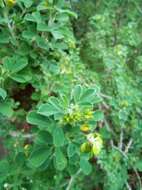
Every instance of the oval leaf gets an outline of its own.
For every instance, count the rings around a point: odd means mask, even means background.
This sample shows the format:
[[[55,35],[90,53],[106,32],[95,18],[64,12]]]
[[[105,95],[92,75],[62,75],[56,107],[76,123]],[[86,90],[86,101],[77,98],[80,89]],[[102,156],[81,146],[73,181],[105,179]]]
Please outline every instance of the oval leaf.
[[[4,89],[0,88],[0,98],[1,96],[4,101],[5,97],[6,99],[7,93]]]
[[[39,148],[32,152],[31,157],[30,155],[29,163],[28,165],[32,168],[38,168],[49,158],[51,154],[51,150],[46,147],[41,147],[43,148]]]
[[[65,139],[64,134],[62,128],[58,127],[56,127],[53,132],[53,144],[57,147],[63,146],[64,144]]]

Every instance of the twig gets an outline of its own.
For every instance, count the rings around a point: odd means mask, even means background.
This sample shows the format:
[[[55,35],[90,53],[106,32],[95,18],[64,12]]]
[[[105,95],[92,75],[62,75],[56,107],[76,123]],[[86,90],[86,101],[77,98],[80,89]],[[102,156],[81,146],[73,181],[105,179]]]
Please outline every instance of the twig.
[[[128,182],[126,182],[126,186],[128,190],[132,190],[132,189]]]
[[[73,184],[76,177],[80,174],[81,170],[80,168],[73,176],[72,175],[70,179],[67,187],[66,190],[70,190]]]
[[[108,106],[107,103],[104,101],[102,101],[102,105],[104,106],[104,109],[105,107],[108,111],[110,108],[109,104]]]
[[[112,97],[108,95],[101,93],[97,94],[104,98],[108,99],[112,99]]]
[[[4,17],[7,23],[7,26],[12,37],[15,43],[16,42],[17,43],[16,37],[14,31],[13,26],[11,26],[10,21],[8,14],[8,10],[9,9],[5,8],[3,14]]]
[[[26,138],[33,139],[34,135],[32,134],[23,134],[19,132],[14,132],[12,131],[8,134],[12,137],[19,137]]]
[[[124,152],[126,153],[124,154],[127,154],[133,142],[133,139],[131,138],[128,143],[126,147]]]
[[[127,159],[128,158],[127,154],[129,150],[131,145],[132,145],[133,140],[131,138],[130,141],[129,141],[127,146],[126,147],[125,151],[124,151],[118,147],[114,145],[113,141],[112,140],[110,141],[112,148],[116,149],[117,150]],[[132,167],[137,177],[139,183],[140,189],[142,188],[142,184],[141,177],[140,178],[138,171],[137,173],[136,167],[135,169],[132,165]],[[127,189],[129,184],[127,182]],[[129,186],[129,190],[131,190],[131,187]]]
[[[128,158],[124,151],[121,151],[123,150],[118,147],[114,145],[111,147],[117,150],[127,159]]]
[[[140,14],[142,14],[142,10],[134,0],[133,4],[134,3],[136,7]]]
[[[119,145],[119,149],[122,150],[123,148],[123,138],[124,134],[122,126],[121,128],[120,139]]]
[[[135,168],[133,168],[139,182],[139,186],[141,190],[142,186],[141,177],[140,178],[139,174]]]
[[[108,131],[114,135],[115,135],[115,132],[111,129],[109,124],[107,120],[106,119],[105,117],[104,120],[103,120],[106,128]]]

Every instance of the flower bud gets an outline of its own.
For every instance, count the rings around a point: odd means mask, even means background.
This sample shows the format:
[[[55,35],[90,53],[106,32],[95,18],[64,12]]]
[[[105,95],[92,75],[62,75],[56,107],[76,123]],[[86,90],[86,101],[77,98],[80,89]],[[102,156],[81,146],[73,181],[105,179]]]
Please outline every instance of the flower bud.
[[[81,152],[83,153],[87,152],[86,153],[91,151],[91,147],[90,143],[86,142],[82,144],[80,148]]]

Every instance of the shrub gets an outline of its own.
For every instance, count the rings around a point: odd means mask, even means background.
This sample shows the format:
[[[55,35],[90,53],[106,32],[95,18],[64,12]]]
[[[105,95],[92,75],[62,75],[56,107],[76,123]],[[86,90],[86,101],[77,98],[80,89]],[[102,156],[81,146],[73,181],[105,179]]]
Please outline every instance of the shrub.
[[[127,1],[85,1],[43,0],[39,1],[27,0],[0,0],[0,119],[1,123],[0,128],[0,151],[3,155],[0,161],[0,188],[10,190],[26,189],[31,190],[85,190],[100,189],[109,190],[142,189],[141,174],[142,169],[141,158],[141,138],[142,134],[141,125],[141,105],[142,101],[141,86],[141,1]]]

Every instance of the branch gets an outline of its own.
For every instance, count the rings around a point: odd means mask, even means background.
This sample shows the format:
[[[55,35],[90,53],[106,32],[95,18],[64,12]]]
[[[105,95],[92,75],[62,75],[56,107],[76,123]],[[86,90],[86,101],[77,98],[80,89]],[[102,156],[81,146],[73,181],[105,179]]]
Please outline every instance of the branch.
[[[124,134],[122,126],[121,128],[120,139],[119,145],[119,149],[122,150],[123,148],[123,138]]]
[[[15,43],[17,43],[16,36],[14,32],[14,27],[10,24],[10,20],[8,14],[8,10],[6,7],[3,12],[3,15],[7,23],[7,26],[12,37]]]
[[[24,138],[33,139],[35,135],[31,134],[23,134],[19,132],[14,132],[12,131],[8,134],[12,137],[16,137],[15,138],[21,137]]]
[[[67,187],[66,190],[71,190],[71,188],[73,184],[76,177],[80,174],[81,170],[80,168],[73,176],[72,175],[70,179]]]
[[[112,99],[112,97],[108,95],[101,93],[97,94],[104,98],[108,99]]]
[[[126,182],[126,186],[128,190],[132,190],[132,189],[128,182]]]
[[[139,186],[141,190],[142,186],[141,177],[140,178],[139,174],[135,168],[133,168],[139,182]]]
[[[112,148],[113,148],[117,150],[127,159],[128,158],[127,154],[132,144],[133,140],[131,138],[127,145],[125,149],[125,151],[124,151],[118,147],[114,145],[113,141],[111,139],[111,143],[110,141]],[[132,166],[133,169],[137,177],[139,184],[141,190],[142,186],[141,178],[137,170],[135,170],[137,169]],[[131,190],[131,188],[132,187],[128,186],[129,185],[128,182],[126,183],[128,190]]]
[[[126,147],[124,152],[126,153],[124,154],[127,154],[133,142],[133,139],[131,138],[128,143]]]

